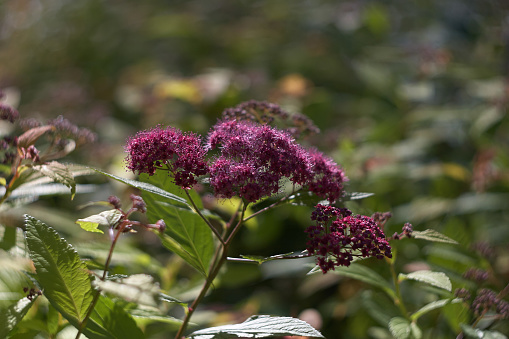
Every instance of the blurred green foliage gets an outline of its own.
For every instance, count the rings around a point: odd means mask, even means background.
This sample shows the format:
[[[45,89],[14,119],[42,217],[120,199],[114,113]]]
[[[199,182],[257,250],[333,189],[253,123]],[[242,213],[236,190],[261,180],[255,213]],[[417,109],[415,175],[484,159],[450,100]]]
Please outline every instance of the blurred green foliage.
[[[202,1],[3,0],[0,4],[0,86],[7,95],[6,100],[17,107],[23,117],[51,119],[61,114],[75,123],[98,132],[99,142],[69,157],[69,161],[96,166],[124,176],[122,145],[127,137],[139,130],[163,123],[204,134],[224,109],[251,98],[279,103],[287,110],[307,114],[323,132],[307,142],[332,155],[344,168],[350,180],[348,191],[376,193],[372,197],[346,204],[355,212],[369,215],[376,211],[392,211],[393,217],[385,230],[388,235],[400,230],[404,222],[411,222],[417,230],[435,229],[458,241],[460,246],[414,242],[396,243],[402,273],[423,265],[449,274],[454,288],[465,285],[462,273],[472,266],[493,270],[488,286],[501,289],[509,280],[509,120],[507,116],[509,56],[509,3],[502,0],[333,1],[329,0]],[[231,263],[207,301],[206,309],[214,313],[202,312],[212,324],[239,322],[254,313],[298,316],[304,309],[315,309],[320,313],[323,334],[328,338],[386,338],[380,315],[398,312],[381,292],[368,290],[362,283],[331,274],[306,276],[308,268],[300,261],[268,262],[260,266]],[[90,200],[105,200],[110,193],[126,196],[125,188],[93,178],[83,180],[102,185],[102,189],[77,196],[74,202],[58,197],[45,198],[26,208],[2,213],[0,224],[21,227],[20,215],[27,212],[53,226],[85,256],[102,263],[109,239],[81,231],[74,221],[85,214],[76,207]],[[142,232],[126,239],[113,258],[116,273],[147,273],[157,275],[163,288],[182,300],[190,297],[199,277],[163,248],[156,237]],[[285,205],[262,216],[242,231],[234,251],[238,254],[270,255],[303,249],[310,210]],[[447,305],[442,313],[432,312],[422,318],[425,338],[451,337],[460,330],[453,318],[469,316],[458,312],[458,305]],[[0,279],[6,291],[16,291],[13,267],[4,266],[5,259],[2,253]],[[412,311],[418,309],[430,294],[409,289],[402,291]],[[470,245],[480,241],[488,242],[495,255],[490,262],[476,254]],[[146,329],[154,338],[166,329],[149,324]],[[382,275],[388,273],[375,262],[368,264]],[[498,332],[509,333],[508,322],[499,324]],[[228,202],[217,202],[217,209],[231,209]],[[2,248],[9,249],[5,237]],[[0,135],[8,127],[0,126]]]

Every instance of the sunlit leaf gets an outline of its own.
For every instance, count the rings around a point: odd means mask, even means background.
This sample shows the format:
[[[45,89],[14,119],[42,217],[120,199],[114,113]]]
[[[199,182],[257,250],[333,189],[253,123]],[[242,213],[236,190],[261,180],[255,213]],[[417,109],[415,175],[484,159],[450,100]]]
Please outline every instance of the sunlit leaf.
[[[159,304],[160,287],[154,280],[152,276],[144,274],[136,274],[123,278],[118,278],[113,280],[109,279],[104,281],[99,279],[93,281],[93,286],[98,288],[102,291],[115,295],[127,301],[149,306],[157,307]]]
[[[26,232],[26,239],[29,251],[30,257],[33,261],[36,271],[38,281],[44,289],[44,294],[55,308],[67,318],[71,319],[76,323],[80,323],[84,318],[93,298],[89,275],[86,266],[80,259],[76,251],[62,238],[50,227],[30,216],[25,216]]]
[[[71,189],[71,198],[74,198],[76,191],[76,184],[73,176],[71,172],[67,166],[61,163],[55,161],[51,161],[51,162],[40,165],[32,166],[33,169],[54,180],[55,182],[63,184]]]
[[[7,338],[7,334],[13,329],[26,314],[36,299],[38,297],[36,296],[31,300],[26,297],[21,299],[16,303],[4,309],[0,309],[0,324],[3,324],[0,327],[0,338]]]
[[[389,329],[394,338],[399,339],[405,339],[410,338],[411,332],[412,330],[409,321],[403,318],[399,317],[395,317],[390,320],[389,325]]]
[[[399,282],[407,279],[414,280],[432,285],[433,286],[441,288],[446,290],[450,292],[452,288],[451,282],[447,275],[442,272],[434,272],[427,270],[416,271],[408,274],[399,274],[398,278]]]
[[[460,303],[464,300],[457,298],[453,299],[444,299],[435,301],[428,304],[422,307],[422,308],[415,312],[411,315],[411,319],[414,321],[416,320],[423,315],[435,309],[444,307],[446,305],[451,304]]]
[[[116,209],[110,209],[112,210],[105,211],[95,215],[93,215],[83,219],[79,219],[75,222],[83,229],[87,231],[92,232],[105,233],[97,227],[101,227],[108,228],[115,226],[122,217],[122,212]]]
[[[322,334],[307,323],[299,319],[288,317],[274,317],[263,315],[257,315],[249,318],[241,324],[227,325],[209,328],[197,331],[189,335],[190,338],[197,339],[250,338],[261,338],[277,336],[303,336],[315,338],[324,338]]]
[[[125,178],[119,177],[115,175],[107,173],[97,169],[95,171],[113,179],[139,189],[143,191],[149,192],[171,200],[176,201],[183,204],[188,205],[187,200],[176,195],[171,193],[167,192],[160,188],[151,184],[143,182]]]

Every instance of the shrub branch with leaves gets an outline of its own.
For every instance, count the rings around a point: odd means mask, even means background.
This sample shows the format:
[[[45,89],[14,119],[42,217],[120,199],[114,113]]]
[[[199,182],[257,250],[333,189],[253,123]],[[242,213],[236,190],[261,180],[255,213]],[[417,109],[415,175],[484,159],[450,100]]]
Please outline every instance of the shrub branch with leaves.
[[[295,138],[319,132],[310,120],[300,115],[291,115],[276,105],[264,102],[250,101],[227,110],[205,138],[170,127],[159,126],[136,134],[126,141],[126,167],[139,175],[139,180],[127,179],[100,171],[96,171],[139,190],[141,195],[130,195],[132,206],[125,212],[118,198],[113,196],[96,204],[111,207],[106,211],[76,221],[85,231],[101,233],[106,229],[111,242],[101,273],[96,273],[54,229],[27,215],[25,219],[25,236],[28,254],[36,271],[28,274],[35,287],[25,289],[28,295],[0,313],[0,319],[6,323],[0,334],[7,337],[17,331],[22,320],[39,296],[44,296],[55,310],[76,328],[75,338],[85,335],[89,338],[142,338],[146,336],[135,319],[140,317],[175,321],[179,326],[174,338],[206,339],[243,337],[298,336],[323,338],[322,334],[305,322],[296,318],[262,315],[252,316],[243,323],[200,329],[188,334],[191,318],[200,306],[228,261],[263,263],[267,261],[316,257],[316,265],[309,273],[335,274],[359,280],[383,291],[398,308],[400,313],[384,320],[388,329],[395,338],[423,338],[418,321],[425,314],[452,304],[464,305],[475,316],[470,326],[464,323],[460,335],[469,335],[486,315],[495,313],[497,319],[508,318],[507,286],[498,294],[490,289],[479,289],[471,307],[467,303],[471,294],[467,289],[459,289],[453,294],[451,281],[446,274],[427,269],[398,274],[396,245],[401,241],[426,241],[456,244],[453,240],[433,230],[417,231],[408,223],[388,238],[384,232],[391,213],[376,213],[371,216],[356,215],[340,205],[348,199],[360,199],[370,194],[346,193],[343,188],[348,180],[342,169],[329,157],[315,149],[302,146]],[[76,144],[92,141],[94,135],[61,117],[44,125],[29,119],[22,123],[26,131],[18,137],[3,137],[1,150],[4,188],[0,202],[5,205],[13,200],[17,191],[34,180],[34,174],[43,175],[70,188],[73,197],[77,188],[71,171],[67,166],[55,161],[72,151]],[[157,233],[163,246],[180,257],[200,274],[205,282],[190,304],[164,294],[151,276],[143,274],[124,276],[109,273],[112,257],[121,234],[130,233],[142,228]],[[262,257],[248,255],[232,259],[229,252],[239,232],[247,221],[288,202],[315,206],[306,231],[308,240],[301,252]],[[415,309],[404,300],[401,287],[407,280],[435,288],[437,299]],[[197,187],[221,200],[238,201],[236,209],[227,217],[205,207]],[[184,320],[174,319],[158,311],[162,302],[184,306]],[[375,257],[393,280],[388,280],[359,261]],[[13,123],[18,117],[17,112],[1,106],[2,119]],[[474,269],[465,273],[465,277],[477,281],[486,281],[486,274]],[[150,222],[131,220],[133,213],[146,214]],[[41,151],[34,145],[43,139],[47,140]],[[485,334],[496,334],[483,329]]]

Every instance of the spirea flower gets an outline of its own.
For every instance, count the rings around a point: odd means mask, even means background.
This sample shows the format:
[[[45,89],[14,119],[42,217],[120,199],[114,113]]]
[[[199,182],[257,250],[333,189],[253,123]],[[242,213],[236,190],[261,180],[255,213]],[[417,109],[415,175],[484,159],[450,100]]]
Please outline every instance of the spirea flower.
[[[149,130],[141,131],[127,141],[125,149],[128,154],[127,159],[127,167],[134,172],[143,173],[153,175],[157,168],[167,169],[174,177],[175,184],[184,188],[189,188],[197,183],[197,177],[207,173],[207,165],[204,159],[206,153],[201,144],[201,138],[193,133],[185,133],[175,128],[169,127],[163,128],[159,126]]]
[[[478,293],[476,297],[473,301],[471,306],[476,316],[482,315],[490,310],[495,310],[497,314],[504,318],[509,318],[509,304],[504,300],[499,298],[495,292],[491,290],[487,289],[481,289]]]
[[[310,177],[309,158],[307,153],[288,133],[266,125],[261,125],[248,121],[228,120],[230,121],[220,121],[209,133],[207,141],[207,148],[211,150],[219,148],[219,155],[213,158],[209,166],[210,176],[210,183],[214,189],[217,196],[225,198],[230,198],[236,195],[245,199],[250,202],[256,201],[263,197],[277,193],[280,189],[281,179],[288,178],[293,184],[304,185]]]
[[[348,180],[340,167],[330,158],[315,150],[311,150],[309,153],[310,157],[310,168],[312,169],[311,176],[308,185],[309,190],[322,198],[327,199],[330,203],[334,203],[342,195],[343,189],[343,183]]]
[[[469,268],[463,275],[464,278],[480,283],[485,281],[489,278],[489,274],[488,272],[481,269],[473,268]]]
[[[317,263],[324,274],[338,266],[349,266],[355,257],[374,257],[381,260],[385,257],[392,258],[391,248],[383,233],[371,217],[356,215],[352,215],[351,211],[334,207],[318,204],[313,212],[311,217],[316,223],[305,230],[308,235],[307,249],[310,254],[317,256]]]

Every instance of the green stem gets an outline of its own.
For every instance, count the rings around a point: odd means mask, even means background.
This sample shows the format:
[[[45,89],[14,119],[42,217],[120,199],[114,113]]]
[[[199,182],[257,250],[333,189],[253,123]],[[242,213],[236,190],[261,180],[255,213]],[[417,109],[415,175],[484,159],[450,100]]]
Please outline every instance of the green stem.
[[[183,334],[186,329],[192,315],[195,311],[197,307],[205,296],[224,263],[227,261],[227,252],[230,245],[235,235],[238,231],[243,223],[243,219],[245,212],[247,208],[247,204],[244,204],[239,221],[238,222],[229,236],[225,243],[219,247],[216,252],[216,255],[213,261],[211,273],[207,276],[204,284],[197,298],[193,302],[189,309],[179,330],[174,339],[179,339],[183,338]],[[220,251],[222,246],[222,252],[220,258],[219,255]]]
[[[94,297],[91,303],[83,320],[80,324],[77,335],[76,335],[75,339],[79,339],[82,333],[86,326],[87,321],[91,316],[94,309],[99,299],[100,295],[100,291],[96,289]],[[113,253],[114,248],[126,224],[125,220],[119,227],[110,247],[110,248],[106,262],[101,280],[105,279],[111,260]]]
[[[15,182],[19,177],[20,176],[20,172],[19,170],[21,166],[22,159],[19,155],[18,157],[18,161],[16,165],[14,167],[14,172],[13,176],[9,182],[9,183],[5,188],[5,192],[3,196],[0,200],[0,205],[5,202],[12,192],[12,189]]]
[[[403,302],[403,301],[400,289],[400,283],[397,276],[394,265],[394,260],[390,260],[390,269],[393,281],[394,281],[396,298],[395,296],[394,301],[394,303],[399,307],[401,312],[404,316],[406,319],[411,320],[408,314],[408,312]]]

